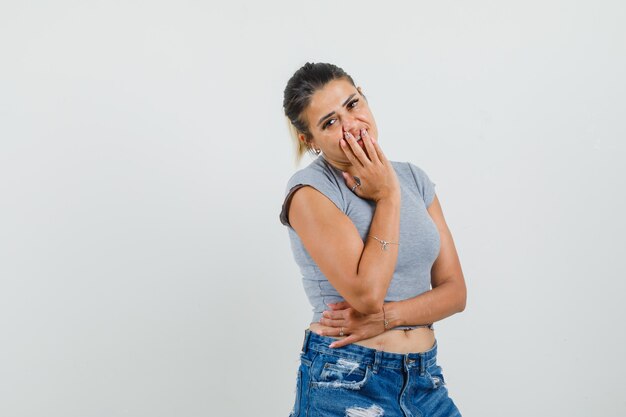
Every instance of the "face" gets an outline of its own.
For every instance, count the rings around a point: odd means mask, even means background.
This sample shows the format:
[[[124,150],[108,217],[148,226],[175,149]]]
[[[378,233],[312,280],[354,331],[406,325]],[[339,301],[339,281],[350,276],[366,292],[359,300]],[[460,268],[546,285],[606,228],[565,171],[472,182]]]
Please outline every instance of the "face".
[[[311,101],[303,115],[306,119],[313,138],[310,144],[315,148],[321,149],[326,160],[337,166],[343,167],[351,164],[340,145],[340,141],[344,136],[344,132],[350,132],[356,139],[360,138],[360,129],[366,129],[371,137],[378,139],[377,127],[367,102],[358,89],[345,79],[331,81],[313,94]],[[301,134],[298,138],[303,142],[306,138]],[[364,144],[359,140],[361,147],[365,149]]]

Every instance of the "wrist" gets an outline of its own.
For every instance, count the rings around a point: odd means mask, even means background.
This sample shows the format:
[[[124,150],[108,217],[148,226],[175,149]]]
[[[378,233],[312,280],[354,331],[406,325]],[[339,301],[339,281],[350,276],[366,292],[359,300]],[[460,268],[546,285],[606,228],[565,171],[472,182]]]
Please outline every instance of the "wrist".
[[[407,325],[402,318],[398,309],[398,304],[395,302],[384,303],[383,309],[384,307],[384,318],[387,322],[386,329],[390,329],[399,326]]]
[[[386,331],[390,329],[389,323],[386,317],[385,306],[385,304],[383,304],[382,309],[382,315],[381,320],[383,324],[383,331]]]
[[[393,206],[399,205],[401,201],[401,196],[400,192],[390,192],[376,201],[377,204],[385,204]]]

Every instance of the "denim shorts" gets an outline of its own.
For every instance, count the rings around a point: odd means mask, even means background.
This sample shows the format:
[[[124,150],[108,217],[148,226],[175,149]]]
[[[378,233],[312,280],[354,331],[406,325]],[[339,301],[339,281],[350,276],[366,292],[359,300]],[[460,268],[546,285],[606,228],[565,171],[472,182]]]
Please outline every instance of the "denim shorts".
[[[382,351],[353,344],[338,348],[329,348],[329,344],[337,339],[319,335],[307,329],[305,333],[296,383],[295,404],[289,417],[432,417],[443,417],[462,416],[454,403],[449,396],[442,370],[436,360],[437,340],[427,352],[401,354]]]

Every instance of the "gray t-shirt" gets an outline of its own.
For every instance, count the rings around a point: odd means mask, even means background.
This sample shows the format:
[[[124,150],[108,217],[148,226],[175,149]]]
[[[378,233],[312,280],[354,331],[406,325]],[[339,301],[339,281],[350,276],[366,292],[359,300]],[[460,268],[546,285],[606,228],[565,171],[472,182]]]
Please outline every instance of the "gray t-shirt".
[[[384,302],[403,300],[414,297],[431,289],[431,268],[439,253],[440,245],[440,236],[435,224],[427,211],[435,196],[434,184],[423,170],[410,162],[402,162],[390,161],[399,179],[401,194],[399,251],[395,269]],[[287,226],[294,258],[301,271],[305,292],[313,308],[312,322],[319,321],[322,312],[328,308],[326,304],[344,301],[342,297],[322,273],[303,245],[301,240],[289,223],[287,214],[291,197],[296,190],[306,184],[314,187],[328,198],[344,213],[352,220],[364,242],[367,238],[376,205],[373,201],[361,198],[351,191],[345,183],[341,171],[329,164],[323,157],[319,156],[306,167],[295,172],[288,181],[280,217],[281,223]],[[407,329],[421,326],[399,326],[395,329]]]

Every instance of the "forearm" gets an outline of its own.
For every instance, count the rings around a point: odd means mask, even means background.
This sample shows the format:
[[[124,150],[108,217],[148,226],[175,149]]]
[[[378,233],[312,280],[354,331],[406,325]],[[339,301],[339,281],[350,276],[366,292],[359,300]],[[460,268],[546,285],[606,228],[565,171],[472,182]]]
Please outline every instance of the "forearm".
[[[384,307],[385,311],[385,316],[388,321],[388,328],[392,328],[398,326],[408,326],[433,323],[455,314],[464,310],[466,299],[466,291],[465,286],[461,283],[452,281],[443,283],[435,288],[410,299],[394,302],[385,303]]]
[[[385,296],[396,266],[399,248],[399,244],[387,244],[383,250],[383,244],[372,237],[368,236],[365,241],[362,256],[358,266],[356,281],[363,303],[357,310],[363,313],[375,313],[381,311]],[[378,201],[368,234],[390,242],[399,242],[400,206],[400,198],[399,194],[390,198]]]

